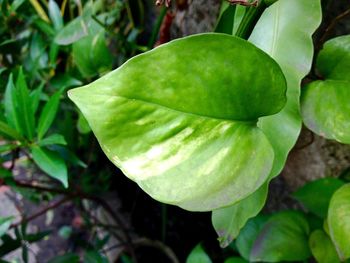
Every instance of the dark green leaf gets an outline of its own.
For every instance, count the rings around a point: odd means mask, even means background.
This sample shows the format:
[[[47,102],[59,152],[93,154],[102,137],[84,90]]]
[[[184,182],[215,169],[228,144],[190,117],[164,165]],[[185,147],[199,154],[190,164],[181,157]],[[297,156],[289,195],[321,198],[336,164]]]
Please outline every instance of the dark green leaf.
[[[17,106],[18,101],[17,101],[15,85],[14,86],[12,74],[10,74],[5,93],[4,98],[5,116],[9,125],[17,131],[23,135],[23,131],[22,131],[19,123],[19,119],[17,113],[18,113]]]
[[[71,253],[67,253],[61,256],[58,256],[48,261],[48,263],[78,263],[80,262],[79,257],[78,255]]]
[[[0,133],[10,138],[17,140],[22,140],[23,138],[16,130],[12,128],[4,122],[0,121]]]
[[[243,259],[244,258],[235,257],[231,257],[227,259],[223,262],[226,263],[247,263],[249,262]]]
[[[146,192],[159,201],[177,205],[190,210],[210,210],[229,205],[243,199],[259,188],[267,179],[273,159],[273,152],[264,135],[255,125],[256,119],[262,116],[278,112],[284,104],[285,100],[284,78],[278,66],[272,59],[249,43],[238,38],[223,34],[201,34],[173,41],[132,59],[118,69],[87,86],[69,91],[69,96],[78,106],[86,118],[108,157],[130,178],[138,183]],[[207,65],[203,72],[203,64]]]
[[[186,263],[210,263],[212,262],[210,258],[204,250],[202,246],[199,244],[191,251],[186,260]]]
[[[39,141],[38,144],[40,146],[45,146],[57,144],[61,145],[65,145],[67,144],[63,136],[59,134],[53,134]]]
[[[350,67],[350,35],[335,38],[325,43],[324,47],[321,51],[317,59],[317,67],[320,73],[325,80],[314,81],[302,89],[302,114],[306,126],[314,132],[324,137],[336,140],[340,142],[350,144],[350,103],[350,79],[348,70]]]
[[[308,210],[317,215],[323,218],[327,217],[327,213],[330,200],[334,192],[344,184],[344,182],[338,179],[329,177],[330,178],[324,178],[313,181],[308,183],[298,190],[293,194],[295,198],[301,202]]]
[[[52,23],[56,31],[57,31],[63,28],[63,19],[61,14],[60,9],[56,2],[53,0],[49,0],[48,7],[48,13]]]
[[[227,2],[228,1],[223,1],[221,7],[220,15],[217,24],[215,28],[215,32],[222,33],[230,34],[230,36],[233,32],[234,22],[235,15],[236,5],[232,5]]]
[[[333,196],[330,202],[328,213],[328,223],[330,235],[333,242],[340,258],[343,262],[346,259],[350,258],[350,184],[346,184],[336,191]]]
[[[51,97],[44,107],[41,113],[39,120],[37,129],[38,139],[40,140],[46,133],[50,127],[56,116],[56,115],[58,108],[61,95],[61,94],[60,90],[53,95]]]
[[[251,259],[250,258],[251,251],[254,243],[260,233],[262,228],[266,222],[269,218],[268,216],[260,215],[250,219],[241,231],[238,236],[236,242],[237,249],[241,256],[247,260]]]
[[[308,244],[309,225],[307,221],[301,213],[294,211],[284,211],[276,214],[270,217],[270,219],[264,224],[252,247],[250,258],[251,261],[265,261],[269,262],[292,261],[303,261],[310,257],[310,250]]]
[[[108,263],[108,262],[107,258],[96,251],[89,251],[85,253],[84,259],[84,263]]]
[[[31,152],[34,160],[37,165],[45,172],[52,177],[58,180],[66,187],[68,187],[67,167],[64,161],[60,155],[50,150],[43,148],[36,147],[32,147]]]
[[[309,242],[310,248],[313,255],[317,261],[319,263],[340,263],[337,253],[334,246],[332,242],[325,232],[321,230],[316,230],[310,235]]]

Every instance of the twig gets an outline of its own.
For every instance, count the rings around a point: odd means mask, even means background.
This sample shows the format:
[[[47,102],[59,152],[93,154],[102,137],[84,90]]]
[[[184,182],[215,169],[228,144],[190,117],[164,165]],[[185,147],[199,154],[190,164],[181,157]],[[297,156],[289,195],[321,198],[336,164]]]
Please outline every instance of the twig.
[[[50,210],[54,209],[58,207],[72,198],[69,197],[65,197],[60,200],[59,201],[49,205],[43,209],[35,213],[28,217],[24,218],[18,222],[16,223],[11,224],[10,228],[14,228],[19,226],[23,224],[31,221],[42,215],[43,215]]]

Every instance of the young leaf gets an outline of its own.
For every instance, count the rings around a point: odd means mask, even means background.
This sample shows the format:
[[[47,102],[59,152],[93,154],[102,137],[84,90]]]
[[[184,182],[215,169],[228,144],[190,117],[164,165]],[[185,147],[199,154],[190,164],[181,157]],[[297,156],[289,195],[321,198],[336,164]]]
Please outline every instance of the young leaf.
[[[255,216],[261,210],[265,203],[267,192],[267,182],[264,185],[251,195],[239,202],[231,206],[226,207],[216,210],[212,211],[212,223],[218,235],[218,239],[221,247],[226,247],[237,237],[241,230],[246,224],[249,218]]]
[[[212,263],[211,259],[210,258],[204,250],[202,246],[199,244],[191,251],[186,260],[186,263]]]
[[[39,120],[37,129],[38,139],[40,140],[46,133],[50,127],[55,118],[59,105],[60,97],[62,93],[60,92],[61,91],[57,92],[53,95],[51,97],[44,107],[41,113]]]
[[[44,148],[36,147],[32,147],[31,151],[32,155],[33,158],[35,162],[39,167],[41,169],[49,175],[54,178],[60,181],[64,186],[64,187],[68,187],[67,167],[64,161],[59,154],[50,150]]]
[[[50,19],[56,31],[57,31],[63,28],[63,19],[61,14],[60,9],[56,2],[53,0],[49,0],[48,7],[48,11]]]
[[[62,135],[58,134],[53,134],[39,141],[38,144],[40,146],[45,146],[57,144],[61,145],[65,145],[67,144],[64,137]]]
[[[302,261],[307,259],[310,255],[310,250],[308,244],[309,225],[307,221],[301,213],[294,211],[284,211],[271,216],[269,220],[264,224],[252,247],[250,255],[250,261],[264,261],[269,262],[292,261]]]
[[[306,184],[301,188],[296,191],[293,195],[295,198],[305,205],[306,208],[313,213],[323,218],[326,218],[329,204],[331,198],[334,192],[344,184],[344,182],[338,179],[329,177],[330,178],[324,178],[316,180]]]
[[[330,202],[328,213],[328,220],[327,218],[331,238],[335,246],[339,256],[342,261],[346,259],[350,258],[350,184],[346,184],[336,191],[333,196]]]
[[[2,237],[7,231],[11,225],[12,222],[14,218],[12,217],[0,217],[0,237]]]
[[[309,242],[310,248],[313,256],[314,256],[318,263],[340,263],[337,253],[334,246],[332,242],[325,232],[321,230],[316,230],[310,235]]]
[[[238,38],[222,34],[201,34],[173,41],[132,59],[118,69],[87,86],[69,91],[69,96],[78,106],[88,121],[108,157],[131,179],[137,182],[146,192],[159,201],[177,205],[189,210],[204,211],[226,206],[243,199],[259,188],[267,179],[273,159],[273,152],[263,133],[255,125],[257,118],[278,112],[285,104],[285,79],[278,66],[272,59],[249,43]],[[203,71],[203,64],[207,65]]]
[[[340,142],[350,144],[350,103],[350,79],[349,75],[350,61],[350,35],[338,37],[326,42],[317,59],[317,68],[322,76],[325,80],[314,81],[302,89],[303,92],[301,100],[302,104],[302,113],[305,124],[310,130],[324,137],[336,140]]]
[[[18,117],[19,123],[21,129],[29,140],[32,140],[33,136],[34,136],[35,124],[34,114],[32,106],[28,88],[25,79],[22,68],[20,68],[18,76],[16,82],[16,88],[17,110],[18,112],[16,113]]]

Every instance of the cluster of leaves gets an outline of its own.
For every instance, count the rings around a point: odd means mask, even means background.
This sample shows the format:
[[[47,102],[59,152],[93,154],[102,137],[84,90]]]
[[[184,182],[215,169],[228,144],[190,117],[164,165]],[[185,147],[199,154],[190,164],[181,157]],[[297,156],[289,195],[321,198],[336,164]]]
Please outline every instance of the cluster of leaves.
[[[130,57],[149,48],[138,44],[138,38],[144,29],[144,7],[142,2],[132,3],[128,1],[48,1],[0,0],[0,90],[2,102],[0,110],[0,160],[2,165],[0,169],[0,186],[5,185],[10,186],[30,200],[43,204],[57,199],[57,193],[66,195],[61,204],[69,199],[82,201],[83,196],[97,196],[109,188],[109,168],[99,167],[95,170],[89,166],[90,162],[99,158],[100,153],[91,142],[93,139],[90,128],[85,119],[71,104],[66,95],[67,88],[78,86],[100,76],[121,64]],[[0,218],[0,258],[21,247],[23,263],[28,261],[28,244],[38,241],[49,235],[48,231],[34,234],[26,232],[28,215],[24,214],[21,219],[12,217]],[[105,258],[97,253],[106,242],[97,245],[92,242],[86,245],[85,262],[106,262]],[[67,254],[66,259],[54,258],[52,262],[79,262],[79,256]],[[25,167],[30,172],[26,175],[16,172],[17,166]],[[84,216],[85,224],[94,226],[95,222],[88,216]],[[38,168],[43,172],[38,174]]]

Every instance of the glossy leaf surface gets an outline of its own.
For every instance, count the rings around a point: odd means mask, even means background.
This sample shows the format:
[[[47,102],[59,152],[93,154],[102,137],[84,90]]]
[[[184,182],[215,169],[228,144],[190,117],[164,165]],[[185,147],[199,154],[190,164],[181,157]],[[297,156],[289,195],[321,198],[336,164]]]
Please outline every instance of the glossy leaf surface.
[[[350,143],[350,79],[349,75],[350,61],[350,35],[335,38],[325,43],[325,44],[318,57],[316,66],[320,74],[325,80],[315,81],[304,87],[302,97],[302,112],[305,125],[314,132],[324,137],[336,140],[343,143]]]
[[[68,187],[68,182],[67,169],[66,165],[64,161],[59,154],[53,151],[44,148],[36,147],[32,147],[31,151],[32,155],[33,158],[35,162],[39,167],[41,169],[49,175],[54,178],[58,180],[66,187]]]
[[[308,245],[309,226],[307,221],[302,214],[295,211],[285,211],[274,215],[264,224],[252,247],[250,255],[250,260],[253,261],[278,262],[283,261],[301,261],[307,259],[310,255],[310,251]]]
[[[344,182],[338,179],[329,177],[330,178],[324,178],[313,181],[305,185],[294,193],[293,196],[303,204],[308,210],[317,215],[323,218],[327,217],[329,203],[334,192],[342,186],[344,185]],[[317,192],[317,198],[314,197]]]
[[[337,253],[333,244],[331,240],[324,231],[320,230],[316,230],[310,235],[309,242],[310,248],[313,256],[314,256],[318,263],[336,263],[340,262]]]
[[[328,223],[330,235],[332,240],[335,245],[336,249],[341,260],[346,260],[344,259],[350,258],[350,184],[346,184],[334,193],[329,206],[328,215]]]
[[[319,0],[303,1],[305,0],[279,0],[266,10],[257,24],[249,40],[267,53],[279,63],[286,77],[288,89],[287,94],[287,103],[283,110],[277,114],[271,116],[260,118],[258,124],[270,140],[275,152],[275,159],[273,169],[269,178],[277,177],[284,165],[289,152],[294,145],[300,132],[301,124],[301,119],[299,113],[299,105],[300,83],[302,79],[308,72],[311,67],[313,52],[312,35],[321,21],[321,8]],[[235,238],[237,231],[241,228],[242,224],[259,212],[265,203],[267,192],[266,190],[265,195],[255,193],[251,196],[233,205],[233,208],[223,208],[227,212],[226,216],[221,215],[220,217],[227,220],[227,223],[222,222],[221,226],[226,225],[231,227],[227,229],[216,228],[220,238],[225,237]],[[235,21],[240,21],[244,12],[244,7],[237,5]],[[236,210],[235,214],[239,218],[233,219],[231,209]],[[213,211],[213,219],[217,212]],[[238,29],[235,24],[234,32]]]
[[[264,53],[245,41],[231,36],[220,34],[202,34],[173,41],[132,59],[117,70],[87,86],[70,91],[69,96],[74,101],[84,114],[107,156],[130,178],[154,198],[165,203],[174,204],[190,210],[210,210],[239,201],[258,189],[266,180],[271,168],[274,154],[269,142],[255,124],[256,120],[261,116],[278,112],[285,103],[285,80],[277,64]]]

